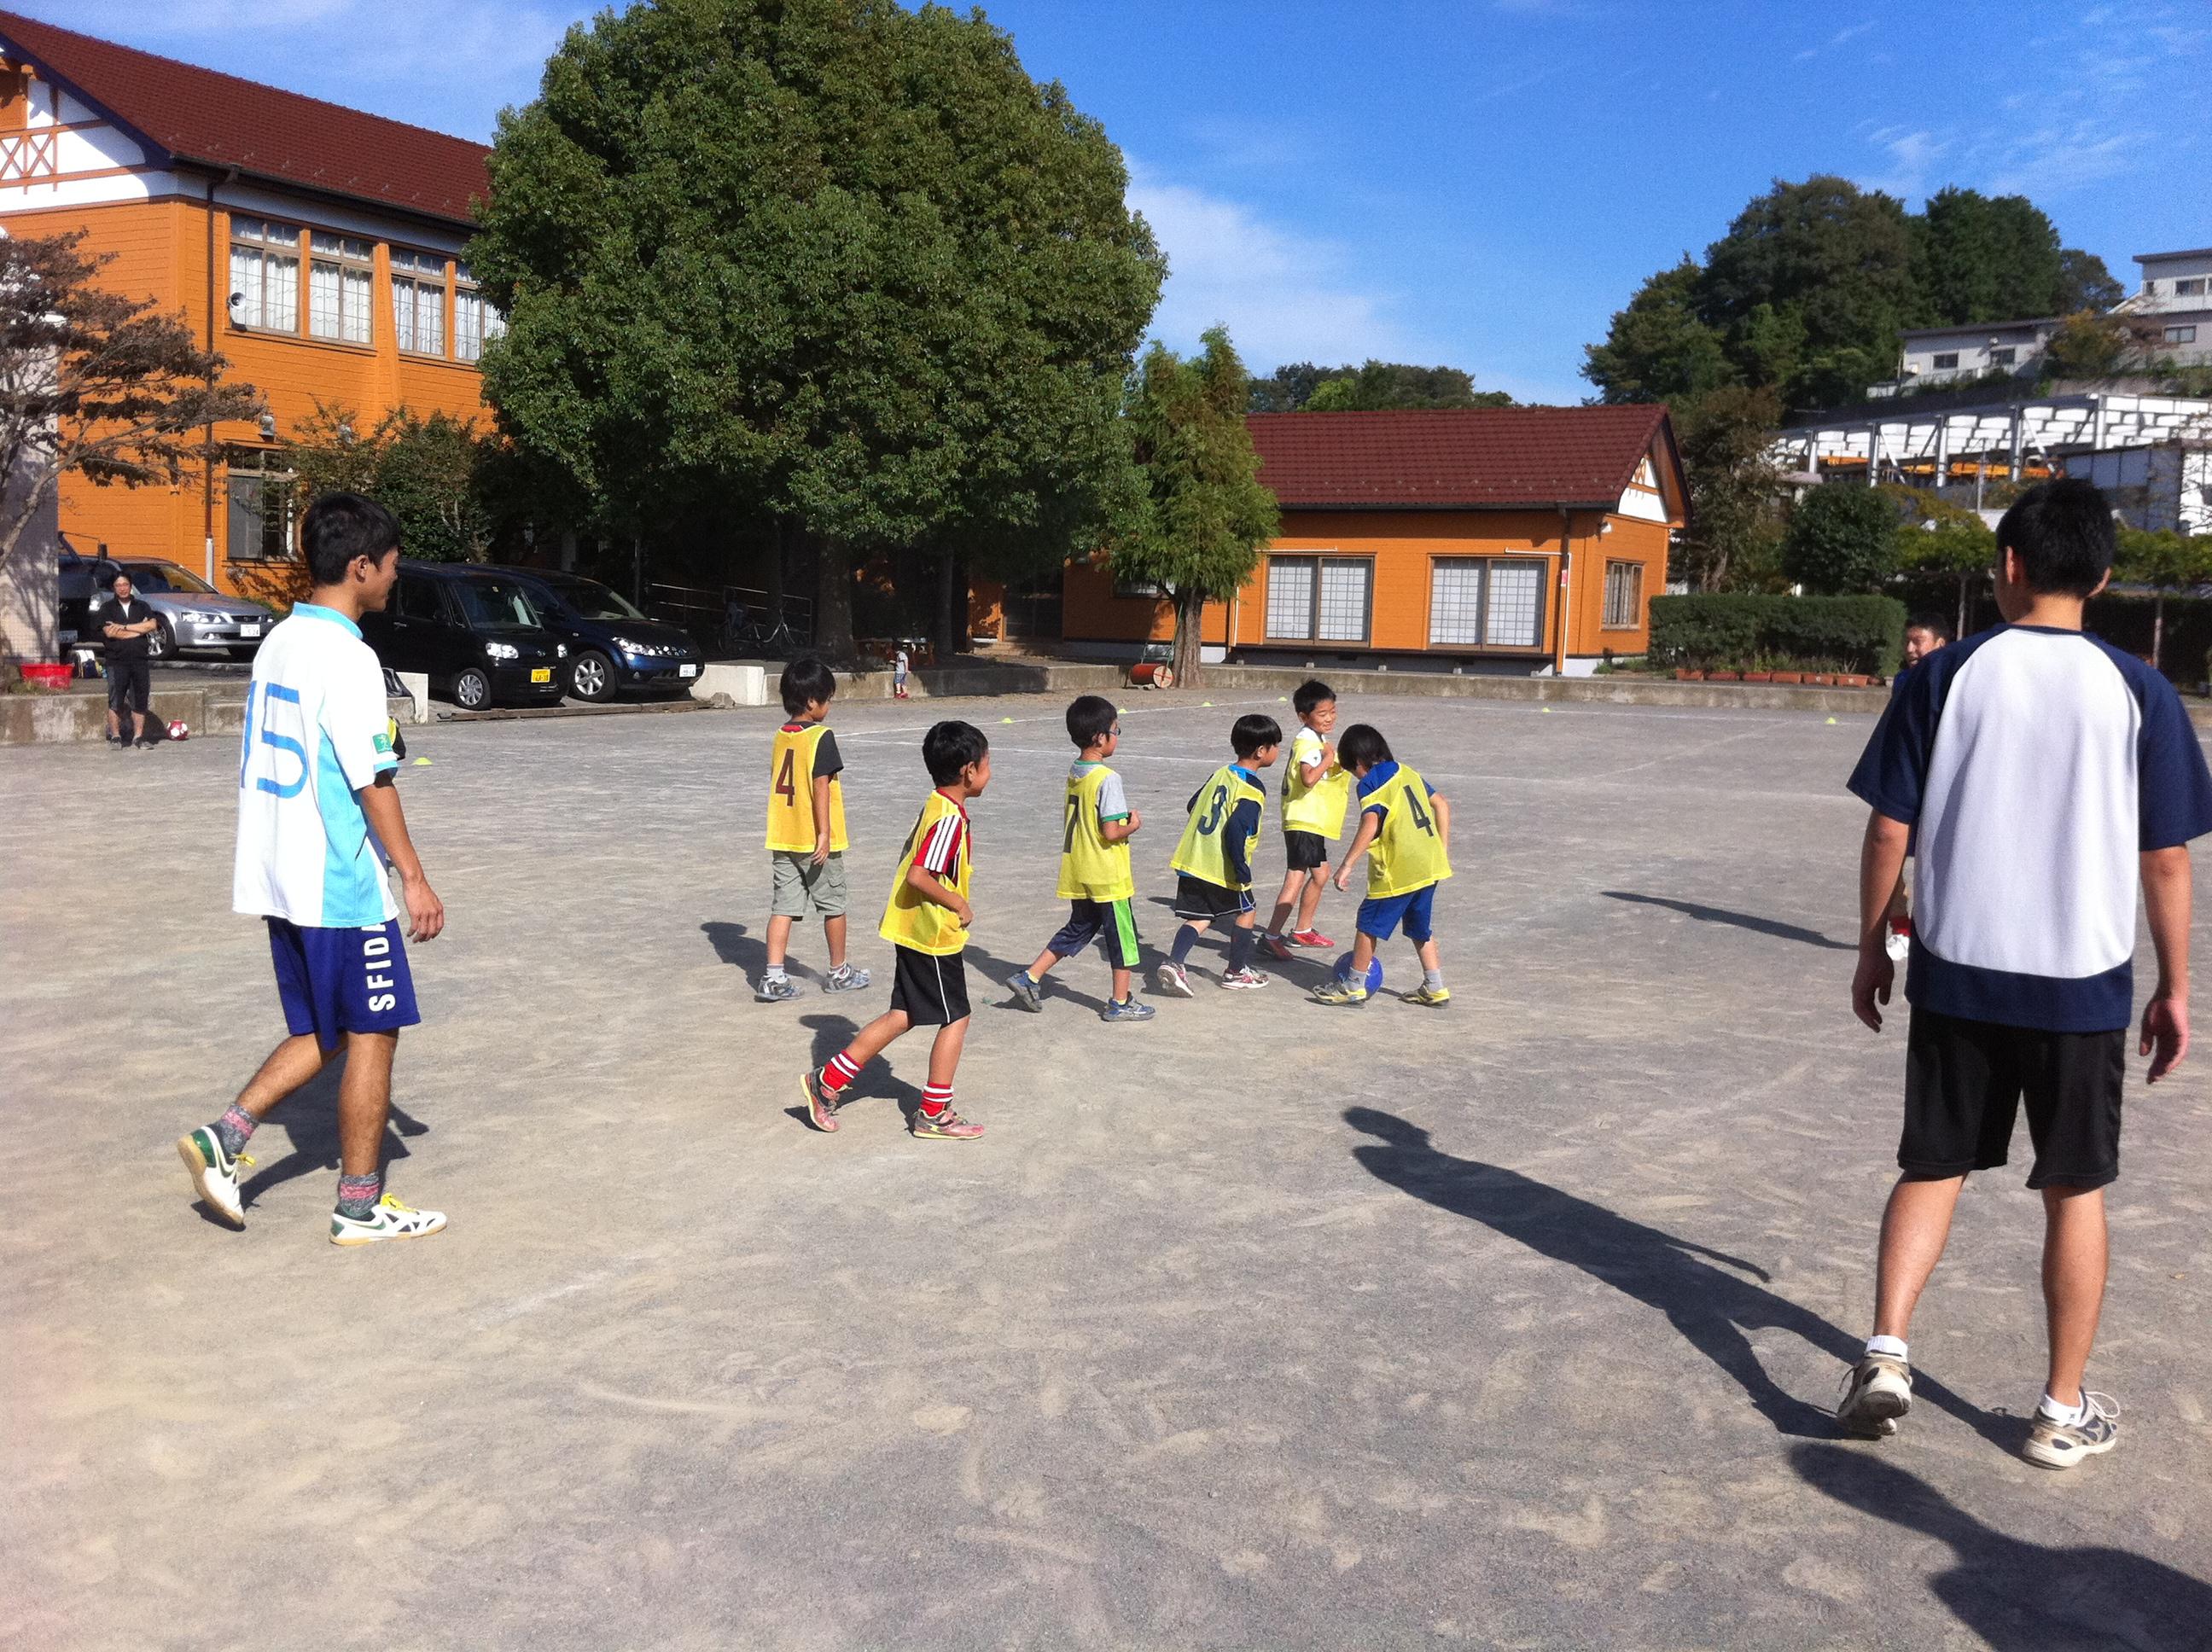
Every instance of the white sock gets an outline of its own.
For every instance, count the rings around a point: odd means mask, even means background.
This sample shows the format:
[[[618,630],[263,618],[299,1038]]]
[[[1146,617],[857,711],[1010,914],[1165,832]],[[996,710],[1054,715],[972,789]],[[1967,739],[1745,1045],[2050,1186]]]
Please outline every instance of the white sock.
[[[777,981],[787,978],[786,968],[782,965],[767,965],[764,969],[763,980],[767,981]]]
[[[2086,1400],[2081,1406],[2069,1406],[2061,1405],[2046,1392],[2043,1395],[2039,1407],[2040,1414],[2051,1420],[2067,1425],[2077,1424],[2085,1419],[2087,1409]]]
[[[1883,1335],[1875,1335],[1869,1338],[1865,1345],[1865,1352],[1869,1356],[1878,1356],[1901,1361],[1907,1361],[1907,1342],[1903,1339]]]

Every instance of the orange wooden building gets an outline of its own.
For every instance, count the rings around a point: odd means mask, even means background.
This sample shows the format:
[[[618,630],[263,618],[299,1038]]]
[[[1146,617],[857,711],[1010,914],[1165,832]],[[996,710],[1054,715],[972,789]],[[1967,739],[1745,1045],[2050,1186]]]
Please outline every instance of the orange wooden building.
[[[175,560],[234,591],[264,596],[288,583],[294,536],[290,494],[276,456],[280,440],[321,404],[349,410],[363,429],[398,407],[488,421],[476,361],[500,322],[477,291],[461,252],[472,230],[471,202],[488,194],[483,146],[150,54],[8,12],[0,12],[0,229],[17,237],[85,230],[87,251],[116,255],[100,278],[110,288],[181,313],[229,361],[228,375],[257,386],[271,411],[260,423],[217,428],[223,458],[173,487],[100,487],[67,477],[59,497],[59,528],[78,550]]]
[[[1207,605],[1203,635],[1209,656],[1290,662],[1362,662],[1495,671],[1587,671],[1606,654],[1638,655],[1647,645],[1648,598],[1663,592],[1669,532],[1685,521],[1685,483],[1666,409],[1638,405],[1253,415],[1249,422],[1266,483],[1281,505],[1281,531],[1235,600]],[[1110,654],[1173,636],[1173,616],[1166,602],[1151,592],[1119,587],[1102,565],[1074,564],[1066,571],[1061,627],[1072,651]]]

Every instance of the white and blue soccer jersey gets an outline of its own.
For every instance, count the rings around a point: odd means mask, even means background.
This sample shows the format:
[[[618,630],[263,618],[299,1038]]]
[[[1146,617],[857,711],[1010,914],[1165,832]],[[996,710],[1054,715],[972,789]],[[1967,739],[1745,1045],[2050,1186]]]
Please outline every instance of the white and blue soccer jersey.
[[[385,872],[385,859],[356,793],[394,767],[381,665],[352,621],[331,610],[301,603],[265,639],[254,660],[240,758],[238,829],[234,864],[234,909],[239,913],[277,917],[307,928],[379,926],[398,915]]]
[[[2158,672],[2091,635],[2053,629],[2009,625],[1952,644],[1926,657],[1907,674],[1850,780],[1850,789],[1877,811],[1914,828],[1913,938],[1905,995],[1914,1005],[1953,1017],[2064,1033],[2124,1029],[2131,1020],[2139,852],[2174,847],[2212,829],[2212,775],[2176,691]]]

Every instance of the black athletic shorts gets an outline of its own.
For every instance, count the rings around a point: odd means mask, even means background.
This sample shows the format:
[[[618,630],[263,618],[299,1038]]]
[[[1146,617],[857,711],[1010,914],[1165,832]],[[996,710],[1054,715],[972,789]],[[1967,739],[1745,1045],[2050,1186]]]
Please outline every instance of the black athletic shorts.
[[[150,686],[149,662],[143,657],[113,658],[105,662],[110,710],[119,714],[127,709],[143,715],[149,711]]]
[[[1328,860],[1327,840],[1317,833],[1286,828],[1284,832],[1287,869],[1292,871],[1310,871],[1326,866]]]
[[[1255,909],[1250,891],[1234,890],[1187,874],[1180,874],[1173,908],[1176,915],[1187,920],[1206,922],[1233,921],[1242,914]]]
[[[2093,1189],[2117,1180],[2128,1029],[2064,1034],[1964,1019],[1914,1008],[1908,1034],[1905,1118],[1897,1161],[1907,1173],[1942,1177],[2003,1166],[2022,1097],[2035,1156],[2027,1184],[2031,1189],[2058,1185]]]
[[[948,1025],[968,1018],[971,1013],[965,975],[963,954],[937,956],[896,945],[893,985],[889,1008],[905,1014],[911,1026]]]

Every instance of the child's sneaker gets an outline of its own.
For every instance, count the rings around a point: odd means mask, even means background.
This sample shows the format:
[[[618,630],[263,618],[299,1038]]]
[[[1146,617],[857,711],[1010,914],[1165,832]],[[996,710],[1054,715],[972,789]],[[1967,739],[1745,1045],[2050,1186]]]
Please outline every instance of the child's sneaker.
[[[2087,1456],[2109,1451],[2116,1445],[2118,1407],[2110,1395],[2083,1392],[2084,1416],[2077,1423],[2064,1423],[2051,1417],[2039,1403],[2030,1434],[2021,1453],[2030,1462],[2056,1469],[2070,1469]]]
[[[1440,985],[1432,988],[1425,982],[1414,990],[1400,994],[1401,1000],[1408,1004],[1426,1006],[1439,1006],[1448,1004],[1450,999],[1449,989]]]
[[[1288,938],[1294,945],[1305,948],[1319,949],[1334,948],[1338,943],[1316,930],[1308,929],[1291,932]]]
[[[1109,1001],[1099,1011],[1100,1018],[1109,1023],[1148,1021],[1156,1016],[1155,1006],[1135,1000],[1133,995],[1127,999]]]
[[[1031,1012],[1041,1013],[1043,1009],[1042,983],[1034,981],[1025,970],[1018,970],[1008,981],[1007,985],[1015,995],[1015,1002],[1020,1007]]]
[[[812,1127],[825,1133],[835,1133],[840,1127],[836,1114],[841,1104],[840,1098],[830,1094],[821,1082],[821,1070],[810,1068],[803,1074],[802,1084],[806,1100],[808,1121]]]
[[[823,990],[826,993],[843,993],[866,989],[871,983],[871,972],[847,963],[835,968],[823,981]]]
[[[226,1152],[212,1128],[203,1127],[179,1138],[176,1145],[196,1192],[215,1214],[234,1227],[244,1228],[242,1205],[239,1189],[239,1166],[254,1164],[252,1157],[242,1154],[234,1157]]]
[[[1164,963],[1156,969],[1155,979],[1157,987],[1164,994],[1188,999],[1195,995],[1184,967],[1170,963]]]
[[[910,1122],[910,1133],[917,1139],[973,1139],[984,1133],[984,1126],[966,1121],[947,1106],[933,1117],[918,1109]]]
[[[1220,986],[1226,990],[1255,990],[1270,985],[1271,977],[1255,969],[1246,969],[1228,970],[1221,978]]]
[[[435,1234],[444,1229],[447,1222],[444,1213],[408,1207],[387,1192],[363,1218],[350,1218],[334,1209],[330,1236],[333,1244],[349,1247]]]
[[[1893,1436],[1911,1406],[1911,1373],[1906,1362],[1877,1354],[1867,1354],[1845,1372],[1843,1394],[1835,1412],[1839,1424],[1848,1432],[1867,1439]]]
[[[1332,975],[1329,981],[1313,989],[1310,995],[1313,1001],[1329,1005],[1354,1005],[1365,1004],[1370,995],[1364,983]]]
[[[1285,962],[1294,960],[1296,954],[1291,945],[1283,935],[1269,931],[1261,937],[1260,944],[1276,960]]]
[[[789,1002],[799,995],[799,987],[787,975],[771,977],[764,976],[757,987],[757,1000],[767,1003]]]

